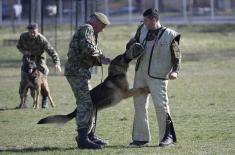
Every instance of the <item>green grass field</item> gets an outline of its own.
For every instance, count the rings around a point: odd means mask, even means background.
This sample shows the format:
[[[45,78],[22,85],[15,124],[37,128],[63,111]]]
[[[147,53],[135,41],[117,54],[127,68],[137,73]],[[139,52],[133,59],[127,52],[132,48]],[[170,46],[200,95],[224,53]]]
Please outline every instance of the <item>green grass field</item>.
[[[56,108],[53,108],[35,110],[31,108],[23,110],[13,110],[19,103],[19,98],[18,91],[20,76],[20,62],[21,56],[15,47],[8,48],[0,47],[0,139],[0,154],[32,154],[49,155],[54,154],[59,155],[70,154],[98,154],[102,155],[119,154],[136,154],[140,155],[147,154],[172,154],[183,155],[200,154],[216,155],[235,154],[235,125],[234,121],[235,117],[235,43],[235,25],[222,25],[178,26],[170,25],[170,27],[182,33],[181,48],[183,56],[182,63],[182,67],[179,79],[169,83],[169,92],[170,106],[178,141],[174,146],[167,148],[158,148],[158,133],[156,117],[152,101],[150,102],[149,113],[152,140],[149,147],[135,148],[127,146],[131,140],[131,136],[133,116],[134,112],[132,99],[125,100],[116,106],[102,111],[98,113],[97,134],[101,137],[108,140],[110,145],[104,149],[96,151],[92,150],[80,150],[76,148],[75,138],[76,134],[76,128],[74,119],[63,127],[51,125],[36,125],[37,121],[41,118],[49,115],[60,114],[65,114],[73,110],[75,106],[75,100],[71,90],[65,78],[61,73],[55,73],[54,68],[50,68],[51,73],[48,78],[51,94],[56,104]],[[104,33],[100,35],[99,41],[99,45],[106,55],[112,58],[125,50],[125,44],[135,31],[138,26],[114,26],[108,27]],[[58,36],[59,40],[57,49],[62,60],[65,60],[70,36],[69,27],[61,27]],[[7,28],[0,28],[0,44],[3,39],[10,38],[19,37],[19,33],[25,29],[19,29],[16,34],[12,34],[11,29]],[[99,68],[98,75],[94,75],[91,80],[93,87],[101,82],[101,69]],[[134,64],[131,64],[128,74],[131,87],[133,82],[134,68]],[[50,30],[46,30],[53,45],[52,34],[49,34]],[[28,99],[28,105],[32,107],[32,99]],[[107,76],[107,67],[104,67],[104,76]],[[51,59],[48,57],[48,63],[51,64]]]

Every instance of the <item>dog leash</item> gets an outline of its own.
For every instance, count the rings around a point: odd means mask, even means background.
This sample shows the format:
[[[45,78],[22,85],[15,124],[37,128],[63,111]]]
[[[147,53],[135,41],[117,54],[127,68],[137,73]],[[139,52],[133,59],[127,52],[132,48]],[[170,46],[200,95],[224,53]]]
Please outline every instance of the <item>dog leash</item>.
[[[103,81],[103,65],[101,65],[101,84]]]
[[[94,110],[95,108],[95,119],[94,123],[93,132],[95,133],[96,126],[97,122],[98,110],[97,106],[95,104]],[[103,66],[101,63],[101,84],[103,81]],[[100,91],[99,90],[99,92],[100,92]]]

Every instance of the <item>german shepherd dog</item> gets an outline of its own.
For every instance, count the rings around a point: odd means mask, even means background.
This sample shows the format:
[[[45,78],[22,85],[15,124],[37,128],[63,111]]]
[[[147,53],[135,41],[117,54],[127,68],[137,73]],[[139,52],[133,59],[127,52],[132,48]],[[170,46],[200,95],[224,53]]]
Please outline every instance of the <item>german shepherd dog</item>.
[[[94,106],[96,107],[98,111],[105,108],[116,105],[118,103],[123,99],[137,95],[143,94],[144,93],[148,94],[148,88],[145,88],[129,89],[129,86],[126,73],[129,66],[129,62],[143,53],[143,49],[141,45],[137,43],[136,43],[128,50],[123,54],[119,55],[112,60],[108,69],[108,75],[106,79],[101,83],[91,90],[90,93]],[[66,115],[57,115],[49,116],[40,120],[37,124],[43,124],[54,123],[63,124],[69,121],[75,117],[76,117],[76,108],[74,111]],[[131,56],[131,58],[127,58]]]
[[[34,60],[29,56],[25,56],[23,66],[23,72],[27,73],[26,74],[26,77],[27,83],[24,90],[23,91],[23,96],[26,96],[27,90],[30,88],[32,92],[31,93],[31,94],[33,98],[33,108],[38,109],[39,109],[39,100],[40,92],[43,91],[48,97],[50,101],[52,107],[56,106],[55,105],[51,97],[48,85],[47,78],[42,74],[44,73],[40,72]],[[21,101],[19,106],[20,108],[23,104],[24,106],[26,101],[25,97],[21,97]]]

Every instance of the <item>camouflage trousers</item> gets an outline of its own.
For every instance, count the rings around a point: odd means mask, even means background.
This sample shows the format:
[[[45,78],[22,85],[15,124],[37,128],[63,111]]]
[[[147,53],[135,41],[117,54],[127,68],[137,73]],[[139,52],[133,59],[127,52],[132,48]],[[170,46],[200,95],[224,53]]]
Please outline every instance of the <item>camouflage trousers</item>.
[[[26,91],[26,95],[23,94],[23,93],[28,82],[27,79],[27,73],[22,70],[21,71],[21,79],[19,88],[19,92],[20,98],[22,98],[27,97],[28,89]],[[35,93],[34,89],[30,87],[30,89],[29,87],[31,95],[32,97],[36,94]],[[46,92],[42,89],[41,90],[41,95],[43,96],[47,96]],[[45,76],[46,78],[46,75]]]
[[[88,128],[89,132],[93,129],[95,120],[95,114],[96,112],[94,108],[90,94],[89,87],[89,80],[90,76],[66,76],[67,79],[71,87],[73,92],[76,99],[77,108],[77,112],[76,119],[77,129],[86,128]]]

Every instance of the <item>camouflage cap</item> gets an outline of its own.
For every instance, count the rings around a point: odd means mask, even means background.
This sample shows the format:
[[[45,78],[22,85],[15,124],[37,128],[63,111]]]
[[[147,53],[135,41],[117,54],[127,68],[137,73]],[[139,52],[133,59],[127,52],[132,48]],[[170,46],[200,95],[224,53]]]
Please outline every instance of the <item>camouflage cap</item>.
[[[38,28],[38,24],[36,23],[30,23],[27,27],[27,29],[37,29]]]
[[[110,25],[110,22],[108,18],[105,14],[98,12],[94,12],[93,16],[94,16],[100,21],[104,24],[106,25]]]

